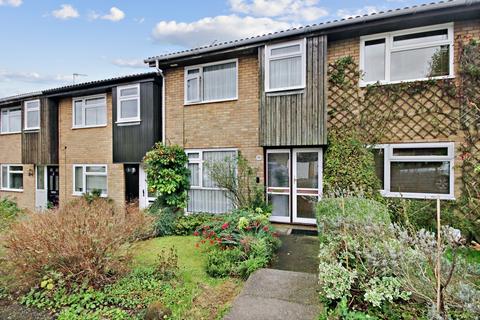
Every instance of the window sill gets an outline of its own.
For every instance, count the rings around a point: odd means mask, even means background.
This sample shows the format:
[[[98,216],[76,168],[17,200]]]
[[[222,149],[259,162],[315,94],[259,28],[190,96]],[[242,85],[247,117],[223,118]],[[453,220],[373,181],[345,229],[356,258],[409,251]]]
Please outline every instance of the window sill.
[[[86,194],[82,193],[72,193],[72,196],[78,197],[82,197]],[[99,196],[102,198],[106,198],[109,196],[105,194],[103,194]]]
[[[456,199],[454,195],[444,194],[439,194],[417,193],[407,193],[389,192],[381,191],[381,195],[385,197],[393,198],[397,198],[418,199],[429,199],[434,200],[438,199],[443,200],[456,200]]]
[[[74,126],[70,129],[74,130],[83,129],[100,128],[107,127],[107,124],[102,124],[102,125],[86,126]]]
[[[23,132],[26,133],[38,133],[40,130],[40,128],[32,128],[30,129],[24,129]]]
[[[273,89],[265,89],[265,91],[267,94],[270,93],[278,93],[294,91],[300,91],[305,90],[306,86],[304,85],[300,85],[302,86],[289,87]]]
[[[415,79],[407,80],[389,81],[385,81],[367,82],[359,81],[359,86],[362,88],[369,86],[376,85],[380,86],[387,85],[392,85],[404,83],[418,82],[423,81],[430,81],[454,79],[455,77],[454,75],[450,75],[448,76],[443,76],[427,78]]]
[[[303,94],[305,90],[304,88],[299,88],[301,89],[291,89],[272,91],[267,91],[265,92],[267,96],[279,96],[292,95]]]
[[[120,121],[114,122],[119,126],[132,126],[139,125],[141,124],[141,120],[130,120],[126,121]]]
[[[11,135],[20,134],[23,132],[19,131],[17,132],[4,132],[0,133],[0,135]]]
[[[12,192],[19,193],[23,193],[24,190],[22,189],[7,189],[4,188],[0,189],[0,191],[5,192]]]
[[[234,101],[238,100],[238,97],[234,97],[236,98],[224,99],[214,100],[195,102],[184,102],[184,106],[202,105],[207,104],[215,103],[226,102]]]

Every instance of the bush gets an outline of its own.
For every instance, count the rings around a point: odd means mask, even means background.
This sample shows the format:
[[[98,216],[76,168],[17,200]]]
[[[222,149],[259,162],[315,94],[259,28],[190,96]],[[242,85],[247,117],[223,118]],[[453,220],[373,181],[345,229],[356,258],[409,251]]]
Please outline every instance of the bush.
[[[168,207],[164,207],[160,200],[157,198],[153,204],[149,207],[147,211],[153,218],[153,227],[155,236],[164,236],[173,235],[175,232],[175,226],[178,218],[182,216],[183,212],[174,210]]]
[[[18,216],[22,211],[19,209],[16,203],[8,198],[2,198],[4,199],[0,199],[0,232],[1,232],[7,228]]]
[[[69,283],[88,283],[95,286],[99,286],[110,281],[123,271],[128,255],[121,255],[120,250],[126,245],[140,238],[148,237],[151,233],[151,219],[135,208],[129,207],[125,210],[116,209],[108,201],[101,199],[93,200],[90,204],[84,199],[79,199],[60,208],[50,211],[44,214],[32,214],[14,224],[4,238],[5,249],[5,256],[10,265],[10,269],[18,282],[26,284],[30,286],[40,282],[48,272],[58,273],[67,279]]]
[[[258,269],[267,266],[273,257],[276,249],[280,243],[269,221],[269,214],[257,209],[256,211],[248,210],[238,210],[228,215],[221,216],[221,219],[215,219],[197,229],[195,234],[201,237],[200,243],[204,244],[208,246],[208,256],[206,270],[208,274],[214,277],[235,276],[246,278],[253,272]]]
[[[161,143],[157,143],[145,156],[143,160],[148,181],[148,185],[152,192],[156,192],[161,207],[169,207],[175,212],[186,207],[187,199],[187,192],[189,188],[189,177],[190,173],[187,167],[188,159],[187,155],[181,147],[176,145],[171,146],[167,146]]]
[[[196,213],[194,214],[182,215],[176,219],[173,228],[173,233],[176,235],[191,235],[202,225],[206,224],[211,221],[217,219],[221,219],[221,217],[212,214],[206,213]]]
[[[375,163],[373,153],[363,142],[359,141],[353,133],[344,133],[340,135],[329,135],[329,146],[325,154],[325,159],[323,172],[324,182],[324,190],[326,194],[332,194],[341,191],[361,190],[367,198],[381,199],[379,192],[380,188],[380,182],[375,172]]]

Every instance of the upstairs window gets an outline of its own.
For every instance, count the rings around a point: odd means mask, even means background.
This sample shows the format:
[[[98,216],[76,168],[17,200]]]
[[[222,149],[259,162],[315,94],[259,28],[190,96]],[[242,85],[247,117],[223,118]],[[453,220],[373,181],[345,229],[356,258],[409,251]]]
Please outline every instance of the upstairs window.
[[[0,174],[1,178],[0,185],[1,189],[5,190],[18,191],[23,191],[23,167],[20,165],[0,165]]]
[[[77,98],[73,99],[73,128],[83,128],[103,126],[107,126],[107,114],[106,95],[98,95],[89,97]]]
[[[272,45],[267,45],[265,48],[265,91],[276,91],[302,89],[305,87],[306,71],[306,39],[293,41]]]
[[[13,108],[9,108],[1,109],[0,118],[0,131],[2,134],[15,133],[21,133],[21,107],[15,107]]]
[[[133,84],[135,85],[119,86],[117,89],[117,122],[140,122],[140,84]]]
[[[360,68],[364,73],[361,85],[373,84],[377,82],[384,83],[392,83],[404,81],[411,81],[424,80],[432,78],[453,77],[453,24],[448,24],[414,29],[377,35],[361,37],[361,51]]]
[[[383,195],[391,197],[417,198],[446,199],[454,199],[454,143],[416,143],[412,144],[396,144],[375,146],[374,152],[377,175],[381,181]]]
[[[218,63],[205,64],[198,66],[193,66],[185,68],[185,104],[220,101],[236,99],[237,97],[237,60],[225,61]]]
[[[25,122],[24,129],[27,130],[36,130],[40,128],[40,100],[34,100],[32,101],[26,101],[24,105],[25,106],[24,111]]]

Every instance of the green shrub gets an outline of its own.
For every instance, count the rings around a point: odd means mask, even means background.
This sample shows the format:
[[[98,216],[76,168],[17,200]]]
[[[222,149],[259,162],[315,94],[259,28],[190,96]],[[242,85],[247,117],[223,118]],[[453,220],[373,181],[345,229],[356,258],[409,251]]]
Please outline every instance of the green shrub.
[[[185,208],[187,203],[187,192],[189,188],[189,177],[190,173],[187,167],[188,159],[187,155],[179,145],[167,146],[161,143],[157,143],[145,156],[143,160],[147,177],[149,189],[157,194],[159,203],[163,207],[168,207],[175,211]]]
[[[183,214],[183,212],[174,210],[168,207],[164,207],[160,200],[157,198],[153,204],[146,210],[154,219],[153,225],[154,231],[155,236],[166,236],[175,234],[175,228],[177,221]]]
[[[206,270],[209,275],[216,277],[231,276],[248,277],[251,273],[260,268],[267,266],[273,257],[276,249],[280,243],[269,221],[269,213],[264,213],[260,208],[254,211],[250,210],[238,210],[226,215],[219,216],[219,219],[214,219],[198,228],[194,234],[201,237],[200,243],[204,244],[208,246],[208,259]]]
[[[16,203],[8,198],[3,198],[1,199],[0,200],[0,232],[7,228],[18,216],[22,211],[19,209]]]
[[[182,215],[176,219],[173,229],[174,234],[179,235],[191,235],[197,230],[199,226],[205,224],[214,219],[221,219],[221,217],[216,216],[212,214],[206,213],[196,213],[194,214]]]
[[[324,187],[325,194],[331,194],[339,192],[360,191],[367,197],[379,200],[381,198],[378,190],[380,190],[380,182],[375,172],[375,163],[373,154],[371,149],[367,148],[363,142],[359,141],[353,133],[345,133],[337,135],[333,134],[329,136],[329,145],[325,154],[325,158],[323,171]]]

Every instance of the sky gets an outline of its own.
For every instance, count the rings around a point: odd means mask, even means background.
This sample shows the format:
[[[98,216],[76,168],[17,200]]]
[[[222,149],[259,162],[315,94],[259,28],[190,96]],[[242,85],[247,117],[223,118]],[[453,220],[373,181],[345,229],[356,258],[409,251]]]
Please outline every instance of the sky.
[[[9,96],[72,84],[74,72],[82,75],[76,77],[76,83],[151,71],[142,61],[148,57],[227,40],[237,39],[279,30],[389,9],[403,7],[426,2],[425,0],[217,0],[16,0],[0,0],[0,97]]]

